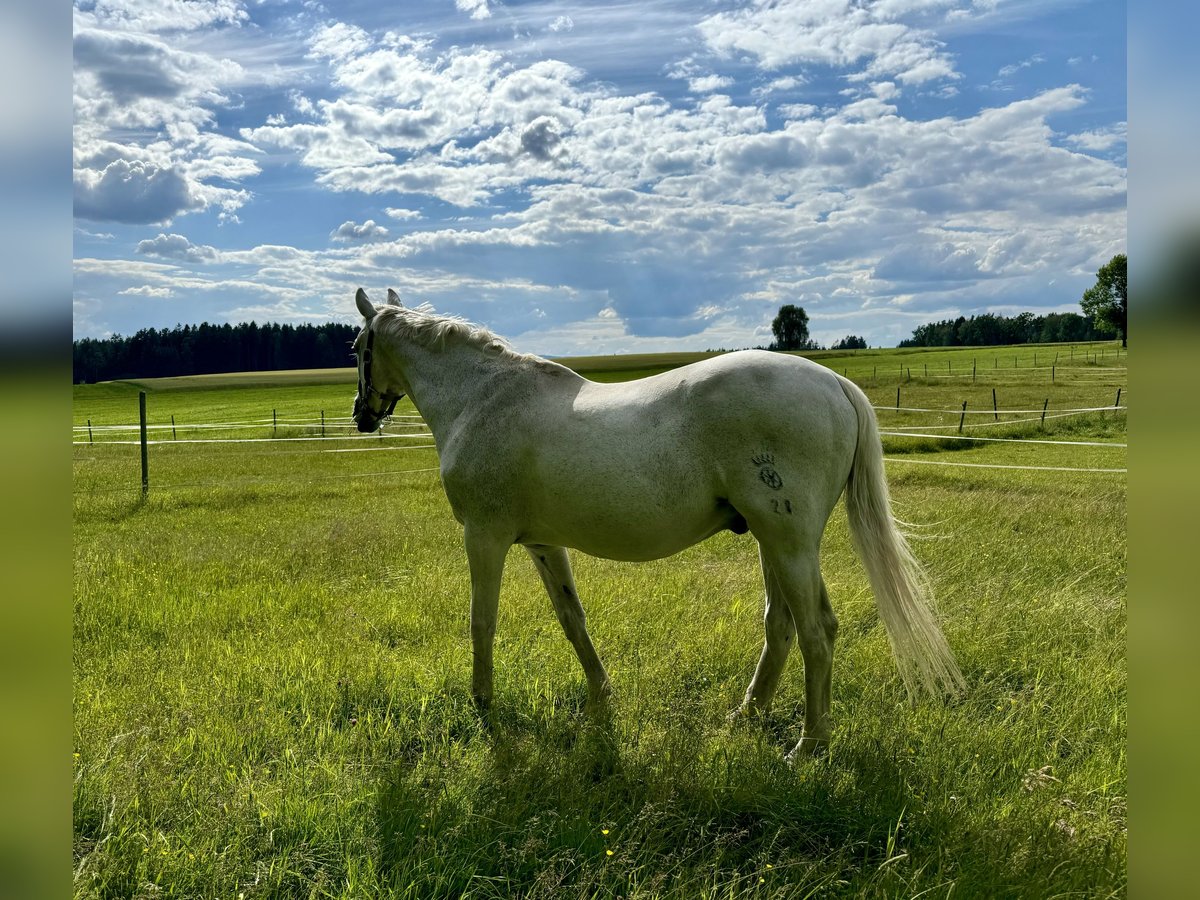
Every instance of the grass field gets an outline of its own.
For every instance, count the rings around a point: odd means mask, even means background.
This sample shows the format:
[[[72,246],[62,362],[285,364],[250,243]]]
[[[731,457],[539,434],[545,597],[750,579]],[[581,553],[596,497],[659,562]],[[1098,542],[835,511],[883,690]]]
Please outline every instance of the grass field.
[[[823,542],[823,570],[842,624],[834,662],[834,737],[827,758],[786,766],[781,753],[797,739],[804,697],[799,656],[793,657],[764,728],[728,729],[724,715],[740,701],[761,646],[762,592],[754,540],[724,533],[670,560],[634,565],[573,556],[590,629],[617,691],[609,718],[585,716],[583,677],[530,564],[514,552],[505,575],[496,650],[497,696],[493,728],[485,728],[468,701],[470,653],[466,556],[436,473],[436,456],[415,420],[398,419],[384,437],[352,438],[345,420],[355,388],[352,371],[254,374],[77,386],[74,407],[74,863],[76,897],[1106,897],[1126,892],[1125,474],[1126,458],[1125,443],[1125,411],[1058,415],[1063,410],[1126,405],[1128,356],[1109,345],[816,354],[860,383],[880,409],[881,428],[933,437],[884,437],[896,513],[916,527],[915,547],[933,577],[944,627],[971,688],[952,706],[908,705],[839,507]],[[669,356],[572,360],[597,380],[644,375],[687,360]],[[148,391],[151,493],[142,498],[136,433],[137,390]],[[1074,444],[978,441],[1003,436]]]

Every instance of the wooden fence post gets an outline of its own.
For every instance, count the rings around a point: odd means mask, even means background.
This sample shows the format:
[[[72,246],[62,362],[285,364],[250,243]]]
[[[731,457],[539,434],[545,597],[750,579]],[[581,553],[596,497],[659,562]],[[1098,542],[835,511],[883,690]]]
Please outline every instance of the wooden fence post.
[[[321,418],[321,434],[323,438],[325,435],[325,414],[323,408],[320,412]]]
[[[177,440],[176,427],[175,418],[173,414],[171,416],[172,434],[173,440]]]
[[[1119,387],[1116,395],[1116,399],[1114,404],[1114,408],[1119,408],[1120,403],[1120,399],[1122,391],[1122,388]]]
[[[273,424],[273,431],[272,435],[274,438],[277,434],[277,409],[273,408],[272,412]]]
[[[962,413],[960,417],[960,421],[958,431],[960,434],[962,433],[965,419],[965,412],[967,408],[967,401],[963,401],[962,406]]]
[[[1052,366],[1052,383],[1054,383],[1055,379],[1056,371],[1056,367],[1053,363]]]
[[[973,358],[972,377],[973,383],[976,379],[977,360]]]
[[[92,425],[90,418],[87,421],[88,430],[89,438],[89,444],[93,444]]]
[[[994,387],[992,391],[994,414],[994,420],[998,422],[998,412],[996,390]]]
[[[1049,398],[1046,398],[1043,408],[1041,416],[1041,422],[1040,426],[1044,431],[1044,423],[1046,412],[1048,406]]]
[[[896,395],[896,406],[897,412],[900,407],[901,389],[898,385]]]
[[[148,463],[147,430],[146,395],[145,391],[139,391],[140,446],[142,493],[143,500],[148,493]]]

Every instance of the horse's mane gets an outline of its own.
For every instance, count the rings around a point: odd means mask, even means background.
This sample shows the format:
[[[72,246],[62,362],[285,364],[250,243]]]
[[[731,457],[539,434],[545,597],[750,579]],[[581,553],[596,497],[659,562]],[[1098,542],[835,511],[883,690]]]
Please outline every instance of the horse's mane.
[[[377,308],[378,319],[375,328],[378,334],[410,341],[424,348],[441,352],[451,343],[462,343],[487,353],[519,361],[552,364],[537,355],[520,353],[512,349],[506,341],[485,327],[468,321],[460,317],[435,313],[430,304],[425,303],[416,307],[382,306]]]

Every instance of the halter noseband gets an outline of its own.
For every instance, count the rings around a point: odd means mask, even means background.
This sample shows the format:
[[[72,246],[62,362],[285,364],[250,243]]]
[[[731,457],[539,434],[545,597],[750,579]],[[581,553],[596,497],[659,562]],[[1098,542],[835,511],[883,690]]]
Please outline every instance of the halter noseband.
[[[371,377],[372,351],[375,334],[369,322],[367,328],[367,342],[363,354],[363,374],[359,384],[359,395],[367,405],[367,410],[380,418],[386,418],[391,416],[398,401],[402,395],[393,395],[380,393],[371,383]],[[378,397],[382,403],[386,405],[386,409],[376,415],[366,400],[371,395]]]

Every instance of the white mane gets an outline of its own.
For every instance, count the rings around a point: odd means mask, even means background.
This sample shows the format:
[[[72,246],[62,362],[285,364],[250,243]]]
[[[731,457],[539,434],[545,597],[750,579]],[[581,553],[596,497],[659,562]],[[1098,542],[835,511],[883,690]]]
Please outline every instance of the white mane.
[[[440,352],[453,342],[460,342],[485,352],[517,360],[547,362],[534,354],[524,354],[513,350],[506,341],[485,327],[468,321],[460,317],[436,313],[428,302],[415,307],[405,307],[386,305],[377,308],[378,320],[375,327],[378,334],[410,341],[424,348]]]

